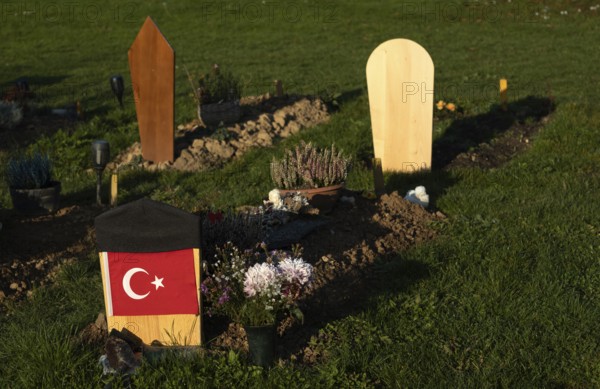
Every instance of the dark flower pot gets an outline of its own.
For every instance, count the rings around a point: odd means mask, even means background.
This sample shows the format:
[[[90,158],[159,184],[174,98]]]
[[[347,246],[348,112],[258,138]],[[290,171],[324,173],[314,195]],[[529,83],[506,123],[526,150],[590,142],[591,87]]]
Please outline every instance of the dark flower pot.
[[[336,185],[325,187],[310,189],[284,190],[280,190],[281,195],[298,192],[305,197],[306,197],[310,205],[320,210],[319,213],[324,214],[331,212],[336,203],[339,199],[345,184]]]
[[[209,104],[202,104],[198,106],[198,115],[206,127],[207,126],[217,126],[222,123],[225,125],[237,122],[241,116],[241,109],[239,100],[226,102]]]
[[[10,188],[10,193],[12,200],[14,209],[23,214],[28,215],[42,215],[56,212],[59,208],[59,203],[61,187],[60,182],[52,181],[50,187],[35,189],[20,189]]]
[[[248,341],[250,359],[253,364],[264,367],[268,367],[272,365],[274,360],[275,327],[272,325],[266,325],[264,326],[244,326]]]

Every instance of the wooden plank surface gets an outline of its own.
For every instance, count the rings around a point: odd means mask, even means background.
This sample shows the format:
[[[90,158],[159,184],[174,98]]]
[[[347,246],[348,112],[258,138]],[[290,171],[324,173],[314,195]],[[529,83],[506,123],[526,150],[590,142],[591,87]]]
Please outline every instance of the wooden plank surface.
[[[374,50],[369,58],[366,69],[375,157],[381,159],[383,171],[412,172],[431,169],[433,104],[434,100],[434,66],[431,58],[425,49],[416,43],[406,39],[393,39],[383,43]]]
[[[194,264],[197,289],[196,295],[200,309],[200,315],[186,314],[175,315],[127,316],[115,316],[109,315],[109,307],[110,291],[106,288],[108,275],[105,268],[103,257],[103,253],[100,253],[100,260],[104,293],[105,308],[107,319],[108,331],[114,328],[120,330],[124,327],[132,332],[142,339],[144,343],[149,344],[154,340],[158,340],[165,345],[200,345],[202,342],[201,307],[200,282],[201,284],[200,263],[200,253],[199,249],[194,249]]]
[[[144,159],[155,162],[174,161],[174,102],[175,54],[170,45],[151,18],[148,17],[130,48],[128,54],[131,77],[143,155]]]

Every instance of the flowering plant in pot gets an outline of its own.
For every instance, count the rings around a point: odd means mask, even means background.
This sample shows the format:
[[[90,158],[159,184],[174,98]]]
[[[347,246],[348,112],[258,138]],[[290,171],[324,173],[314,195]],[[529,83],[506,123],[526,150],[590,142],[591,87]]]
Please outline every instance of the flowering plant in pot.
[[[25,214],[35,215],[55,212],[59,206],[59,197],[61,189],[60,182],[52,180],[52,163],[48,155],[45,155],[35,151],[33,154],[19,154],[9,159],[6,169],[6,177],[9,187],[14,208],[18,211]]]
[[[230,72],[222,71],[218,65],[214,64],[211,72],[201,75],[199,79],[197,88],[193,86],[194,89],[194,97],[198,106],[198,116],[206,126],[217,126],[235,122],[240,118],[241,113],[240,101],[242,89],[240,80]],[[190,82],[193,83],[190,76]]]
[[[273,159],[271,166],[271,177],[281,194],[292,192],[298,192],[307,198],[310,204],[323,212],[329,212],[340,195],[351,167],[351,159],[343,155],[343,151],[338,151],[333,144],[330,148],[319,149],[312,144],[302,141],[295,149],[286,151],[285,156],[281,159]]]
[[[200,287],[205,301],[209,305],[207,309],[208,314],[222,314],[243,325],[247,333],[251,356],[256,364],[266,366],[273,361],[273,341],[275,326],[282,315],[289,314],[301,320],[303,315],[296,302],[307,291],[312,279],[312,266],[304,261],[298,254],[291,254],[281,251],[273,251],[265,255],[251,250],[242,251],[229,242],[221,248],[217,248],[216,260],[206,270],[206,276]]]

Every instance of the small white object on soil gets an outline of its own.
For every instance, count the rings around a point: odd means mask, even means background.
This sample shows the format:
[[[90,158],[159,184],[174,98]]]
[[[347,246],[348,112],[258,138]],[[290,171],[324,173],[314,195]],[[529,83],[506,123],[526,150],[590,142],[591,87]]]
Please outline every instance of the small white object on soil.
[[[274,189],[269,192],[268,197],[268,201],[273,204],[273,208],[276,209],[280,209],[283,205],[283,203],[280,192],[278,189]]]
[[[426,188],[423,186],[418,186],[413,190],[409,190],[404,198],[409,201],[420,205],[427,208],[429,204],[429,196],[426,192]]]

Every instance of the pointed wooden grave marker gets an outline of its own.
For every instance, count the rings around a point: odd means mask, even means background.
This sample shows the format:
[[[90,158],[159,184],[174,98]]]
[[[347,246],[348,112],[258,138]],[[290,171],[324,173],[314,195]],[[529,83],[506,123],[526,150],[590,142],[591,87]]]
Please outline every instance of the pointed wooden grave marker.
[[[142,147],[142,154],[144,159],[155,162],[173,161],[174,157],[174,84],[175,54],[170,45],[151,18],[148,17],[130,48],[128,54],[134,97]]]
[[[426,50],[415,42],[405,39],[393,39],[383,43],[374,50],[369,58],[366,69],[375,158],[380,158],[383,171],[412,172],[431,169],[434,72],[434,66],[431,58]]]

